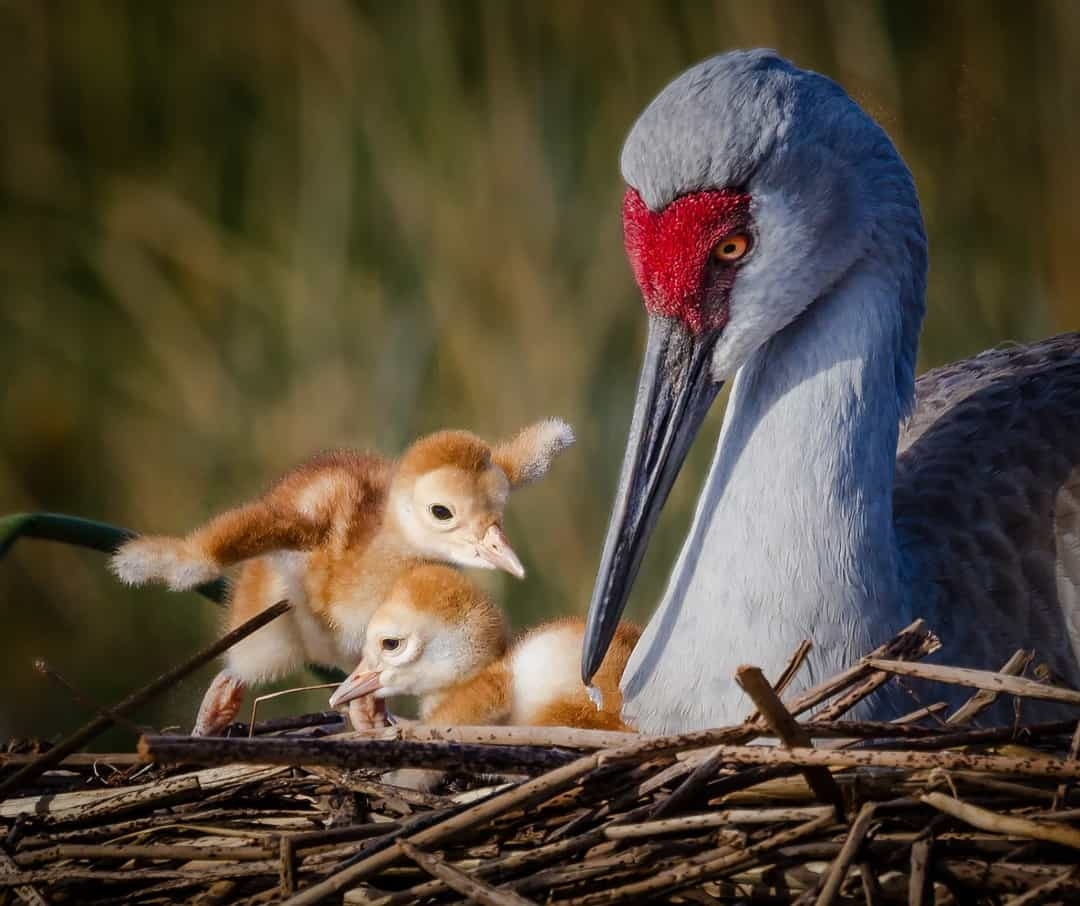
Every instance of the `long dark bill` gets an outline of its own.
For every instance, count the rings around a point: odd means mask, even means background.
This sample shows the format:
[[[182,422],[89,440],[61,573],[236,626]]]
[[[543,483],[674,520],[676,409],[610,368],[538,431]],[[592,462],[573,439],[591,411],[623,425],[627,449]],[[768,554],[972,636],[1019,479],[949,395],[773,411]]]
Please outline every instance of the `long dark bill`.
[[[600,565],[591,600],[583,648],[582,679],[587,685],[599,668],[608,649],[657,520],[697,432],[723,383],[714,382],[708,371],[718,333],[693,334],[681,321],[650,315],[644,362],[641,370],[633,418]]]

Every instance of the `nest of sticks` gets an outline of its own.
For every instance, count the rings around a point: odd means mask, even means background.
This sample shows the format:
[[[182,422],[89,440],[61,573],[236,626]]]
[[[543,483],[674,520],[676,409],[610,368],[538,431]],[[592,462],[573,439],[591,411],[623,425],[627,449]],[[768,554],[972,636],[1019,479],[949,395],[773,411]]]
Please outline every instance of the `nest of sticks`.
[[[938,642],[919,622],[841,674],[796,697],[782,694],[810,648],[804,645],[773,685],[755,667],[743,667],[736,677],[758,708],[742,725],[667,737],[553,728],[400,726],[365,734],[344,732],[335,712],[237,727],[235,737],[216,739],[144,734],[135,753],[93,754],[78,751],[90,738],[232,642],[234,634],[98,716],[74,736],[43,752],[9,753],[0,760],[0,818],[7,835],[0,852],[0,898],[29,903],[374,903],[603,904],[612,903],[985,904],[1080,903],[1080,798],[1072,790],[1079,773],[1077,721],[982,727],[977,718],[1000,696],[1080,704],[1080,693],[1024,676],[1031,656],[1021,651],[996,673],[920,664]],[[912,677],[972,686],[972,697],[956,712],[932,703],[888,724],[844,720],[852,706],[887,683],[908,683]],[[404,768],[440,772],[432,793],[394,784],[386,773]]]

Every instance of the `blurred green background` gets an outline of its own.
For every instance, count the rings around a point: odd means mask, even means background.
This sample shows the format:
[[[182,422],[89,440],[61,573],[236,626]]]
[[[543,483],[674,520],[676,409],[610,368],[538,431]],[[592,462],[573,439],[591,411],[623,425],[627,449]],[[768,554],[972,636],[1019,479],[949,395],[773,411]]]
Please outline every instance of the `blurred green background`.
[[[457,425],[497,438],[540,416],[559,414],[576,425],[580,442],[543,485],[514,499],[507,528],[531,573],[525,583],[486,578],[521,625],[586,607],[629,419],[645,319],[620,246],[618,149],[636,114],[671,77],[698,59],[727,48],[766,45],[839,80],[891,133],[916,175],[931,238],[931,285],[921,364],[923,369],[1007,339],[1027,339],[1080,326],[1080,2],[949,2],[452,2],[0,0],[0,510],[62,510],[158,532],[181,532],[257,491],[275,474],[315,449],[348,444],[394,452],[422,431]],[[196,596],[123,589],[108,577],[100,555],[25,540],[0,565],[0,735],[55,735],[87,715],[33,673],[30,659],[40,654],[98,700],[113,700],[212,638],[220,614]],[[633,615],[647,616],[680,540],[719,424],[719,407],[669,505],[634,598]],[[189,725],[209,669],[137,717],[148,723]],[[276,710],[322,708],[322,692]]]

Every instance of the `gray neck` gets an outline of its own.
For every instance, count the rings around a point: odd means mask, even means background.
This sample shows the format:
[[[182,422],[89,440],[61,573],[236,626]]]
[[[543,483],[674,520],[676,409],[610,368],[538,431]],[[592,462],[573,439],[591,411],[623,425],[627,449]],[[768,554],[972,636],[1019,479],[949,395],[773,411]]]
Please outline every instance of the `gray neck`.
[[[714,460],[689,534],[664,597],[624,675],[625,714],[646,733],[738,722],[752,709],[732,679],[738,665],[753,662],[774,678],[803,638],[813,639],[814,651],[799,677],[802,687],[840,670],[908,620],[908,605],[901,597],[892,515],[892,491],[899,422],[909,405],[911,388],[897,362],[914,358],[912,331],[902,329],[901,285],[879,264],[866,257],[836,287],[758,351],[737,374]],[[695,676],[686,664],[709,665]]]

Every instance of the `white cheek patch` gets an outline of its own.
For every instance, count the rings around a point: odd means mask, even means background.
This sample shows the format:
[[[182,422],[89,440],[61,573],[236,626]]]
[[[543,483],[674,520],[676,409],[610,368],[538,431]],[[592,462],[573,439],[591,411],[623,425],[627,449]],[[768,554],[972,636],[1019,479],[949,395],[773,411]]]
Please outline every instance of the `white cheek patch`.
[[[442,625],[431,633],[418,657],[406,663],[401,663],[399,669],[408,671],[410,679],[409,694],[425,695],[441,691],[459,682],[475,669],[477,653],[473,645],[460,627]],[[408,651],[412,651],[417,640],[410,638]]]

